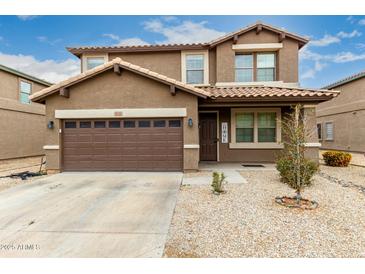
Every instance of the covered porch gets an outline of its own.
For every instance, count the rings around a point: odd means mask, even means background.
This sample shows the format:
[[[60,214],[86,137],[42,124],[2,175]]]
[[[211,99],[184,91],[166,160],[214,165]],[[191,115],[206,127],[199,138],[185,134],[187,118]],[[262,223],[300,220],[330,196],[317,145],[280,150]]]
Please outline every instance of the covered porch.
[[[263,86],[251,87],[212,87],[206,88],[213,96],[209,98],[199,100],[199,153],[200,167],[205,167],[207,162],[227,163],[228,167],[236,164],[235,168],[244,168],[241,164],[273,164],[284,147],[283,141],[284,137],[281,127],[281,120],[292,111],[292,106],[300,103],[303,107],[303,115],[308,132],[307,153],[308,158],[318,161],[318,150],[320,146],[317,138],[315,108],[318,103],[332,98],[335,93],[294,88],[272,87]]]

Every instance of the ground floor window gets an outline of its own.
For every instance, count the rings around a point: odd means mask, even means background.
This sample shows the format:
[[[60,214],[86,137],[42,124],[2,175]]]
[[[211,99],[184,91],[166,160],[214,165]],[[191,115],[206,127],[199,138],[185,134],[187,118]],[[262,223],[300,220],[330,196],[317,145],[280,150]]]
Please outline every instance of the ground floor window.
[[[318,140],[322,140],[322,125],[323,124],[319,123],[317,125],[317,134]]]
[[[326,122],[325,124],[326,140],[329,140],[330,141],[334,140],[333,123],[331,122]]]
[[[279,122],[281,118],[281,108],[260,108],[254,109],[236,108],[231,108],[231,140],[230,147],[233,148],[266,148],[264,147],[271,148],[276,147],[281,140],[281,130]]]

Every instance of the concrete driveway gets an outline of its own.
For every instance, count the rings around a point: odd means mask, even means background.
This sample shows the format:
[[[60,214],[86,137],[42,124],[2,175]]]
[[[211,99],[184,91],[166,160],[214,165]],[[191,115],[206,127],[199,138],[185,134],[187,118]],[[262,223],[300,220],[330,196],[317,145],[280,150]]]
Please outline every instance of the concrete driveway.
[[[83,173],[62,173],[47,177],[0,192],[0,257],[161,257],[176,201],[178,191],[182,178],[182,173],[174,172],[159,173],[133,172],[105,172]]]

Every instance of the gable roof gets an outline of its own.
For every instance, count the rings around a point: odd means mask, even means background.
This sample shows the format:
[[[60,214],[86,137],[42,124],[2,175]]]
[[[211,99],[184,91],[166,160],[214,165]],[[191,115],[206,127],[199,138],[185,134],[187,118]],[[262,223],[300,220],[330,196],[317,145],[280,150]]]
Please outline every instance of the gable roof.
[[[47,86],[51,86],[53,84],[51,83],[46,81],[35,77],[25,73],[19,71],[14,69],[0,64],[0,70],[4,71],[9,73],[20,77],[37,83],[43,85]]]
[[[365,71],[361,71],[363,72],[357,73],[355,74],[345,78],[333,83],[328,85],[322,88],[327,89],[331,89],[339,86],[356,80],[365,77]]]
[[[191,50],[195,50],[212,48],[216,46],[221,43],[234,38],[234,36],[243,34],[252,30],[259,27],[277,33],[278,35],[283,34],[287,37],[289,37],[299,42],[299,49],[310,41],[307,38],[270,25],[259,21],[256,23],[227,34],[209,42],[203,43],[170,44],[156,44],[146,45],[124,46],[92,46],[70,47],[65,48],[73,54],[79,57],[82,53],[93,52],[131,52],[164,51]]]
[[[115,64],[119,65],[121,68],[141,75],[169,85],[172,85],[180,89],[195,95],[199,97],[206,98],[210,94],[203,90],[196,88],[192,85],[186,84],[176,80],[152,71],[130,63],[122,60],[121,58],[116,58],[104,64],[65,80],[58,83],[33,94],[29,98],[33,101],[39,101],[44,98],[59,91],[61,88],[65,88],[81,82],[85,80],[93,77],[103,72],[113,68]]]
[[[209,43],[210,47],[213,47],[228,40],[233,38],[234,36],[243,34],[259,27],[273,32],[279,34],[284,34],[284,35],[293,39],[299,42],[300,48],[309,42],[309,39],[287,31],[259,21],[256,23],[240,29],[236,31],[227,34],[214,40]]]

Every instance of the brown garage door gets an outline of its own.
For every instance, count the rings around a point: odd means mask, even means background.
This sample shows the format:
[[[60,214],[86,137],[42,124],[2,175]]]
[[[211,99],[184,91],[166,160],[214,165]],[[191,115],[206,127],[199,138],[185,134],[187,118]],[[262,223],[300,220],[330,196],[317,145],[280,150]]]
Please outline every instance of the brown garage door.
[[[130,170],[153,171],[170,171],[181,170],[183,165],[183,142],[182,121],[179,119],[144,119],[122,120],[63,120],[63,170],[68,171],[126,171]]]

